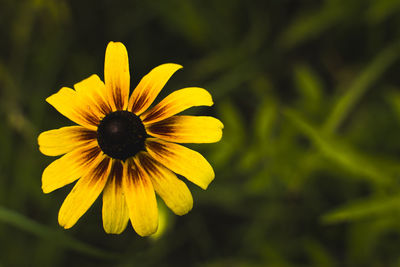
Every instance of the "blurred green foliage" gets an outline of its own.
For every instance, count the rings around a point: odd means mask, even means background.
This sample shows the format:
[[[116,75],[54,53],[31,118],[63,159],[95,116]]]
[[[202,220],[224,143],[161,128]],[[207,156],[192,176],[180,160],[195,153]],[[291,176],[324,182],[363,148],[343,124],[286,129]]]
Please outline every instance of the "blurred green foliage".
[[[398,266],[400,262],[400,138],[400,0],[255,1],[233,0],[109,1],[0,0],[0,265],[13,266]],[[202,152],[215,168],[216,178],[206,192],[189,184],[195,200],[193,211],[182,217],[175,216],[160,203],[162,231],[152,238],[139,238],[130,227],[120,236],[106,235],[102,228],[100,199],[71,230],[62,230],[57,223],[57,212],[71,185],[45,196],[41,190],[41,172],[54,159],[39,154],[36,139],[39,132],[71,124],[45,102],[45,98],[63,86],[69,86],[95,73],[102,76],[105,47],[110,40],[123,42],[128,49],[133,86],[152,68],[166,62],[180,63],[185,67],[170,80],[159,99],[177,89],[189,86],[202,86],[213,94],[215,105],[212,109],[202,108],[189,111],[218,117],[225,123],[224,136],[220,143],[192,147]]]

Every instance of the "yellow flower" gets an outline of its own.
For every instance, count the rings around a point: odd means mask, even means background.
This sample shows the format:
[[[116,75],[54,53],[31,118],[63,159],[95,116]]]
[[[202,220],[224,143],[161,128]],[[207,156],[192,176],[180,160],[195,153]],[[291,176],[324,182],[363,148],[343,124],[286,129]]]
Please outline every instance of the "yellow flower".
[[[105,52],[104,84],[96,74],[74,85],[74,90],[65,86],[45,100],[60,113],[79,125],[66,127],[41,133],[38,138],[39,148],[42,153],[49,156],[63,156],[51,163],[44,171],[42,177],[42,190],[47,193],[78,180],[60,208],[58,219],[60,225],[67,229],[73,226],[88,209],[102,192],[103,201],[102,212],[104,230],[108,233],[120,233],[126,228],[129,218],[135,231],[142,236],[150,235],[156,232],[158,225],[158,212],[155,192],[159,195],[170,209],[177,215],[184,215],[191,210],[193,203],[191,194],[185,183],[176,177],[175,173],[183,176],[205,190],[214,177],[214,171],[202,154],[175,143],[209,143],[221,140],[223,124],[217,119],[207,116],[193,116],[175,115],[191,106],[209,106],[213,104],[211,96],[205,89],[194,87],[185,88],[173,92],[155,106],[149,109],[151,104],[169,79],[182,66],[175,64],[162,64],[144,76],[129,98],[130,80],[128,57],[125,46],[118,42],[110,42]]]

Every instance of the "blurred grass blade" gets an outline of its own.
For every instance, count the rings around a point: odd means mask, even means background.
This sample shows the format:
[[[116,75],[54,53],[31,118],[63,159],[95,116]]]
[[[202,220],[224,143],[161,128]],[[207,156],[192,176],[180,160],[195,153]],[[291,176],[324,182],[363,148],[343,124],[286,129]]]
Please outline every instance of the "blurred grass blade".
[[[390,181],[389,177],[385,173],[382,169],[377,167],[373,162],[369,161],[359,153],[344,144],[325,136],[319,131],[301,118],[295,111],[288,109],[284,110],[284,115],[321,151],[327,158],[340,165],[344,168],[362,177],[368,178],[372,181],[379,183],[386,183]]]
[[[5,208],[0,206],[0,222],[5,223],[32,234],[36,236],[47,240],[57,245],[85,254],[99,258],[106,259],[114,259],[118,257],[117,254],[104,251],[84,243],[73,238],[67,235],[60,231],[54,230],[38,223],[14,211]]]
[[[371,3],[368,9],[367,14],[367,18],[370,23],[379,23],[383,21],[389,17],[393,15],[397,15],[399,10],[400,10],[400,1],[396,0],[381,0],[377,1],[371,1]]]
[[[392,89],[391,90],[391,91],[385,95],[385,98],[388,103],[392,108],[397,118],[398,122],[400,122],[400,92],[398,92],[396,88]]]
[[[198,79],[207,78],[217,73],[226,71],[243,62],[247,61],[254,56],[255,53],[259,51],[259,49],[263,47],[263,44],[266,38],[267,31],[264,19],[252,18],[251,25],[248,31],[241,41],[236,43],[236,42],[223,47],[205,56],[197,62],[194,68],[194,77]]]
[[[375,264],[371,264],[375,257],[366,257],[366,255],[376,255],[376,252],[387,245],[389,240],[395,236],[399,236],[398,216],[393,216],[393,214],[387,214],[387,216],[378,217],[372,220],[367,220],[357,221],[346,227],[349,234],[348,235],[347,245],[349,249],[347,255],[350,260],[347,265],[350,266],[379,266],[379,263]],[[398,246],[396,244],[393,248],[395,249],[396,261],[392,266],[399,266],[399,262],[396,250]]]
[[[271,135],[274,129],[274,124],[276,123],[278,115],[278,110],[275,99],[269,99],[265,97],[262,101],[254,115],[254,119],[252,122],[252,128],[253,137],[250,139],[251,143],[248,148],[243,154],[239,163],[240,169],[249,171],[255,167],[255,165],[261,161],[265,161],[267,154],[270,153],[274,145],[272,141]]]
[[[338,23],[342,21],[344,17],[348,16],[348,13],[353,11],[352,7],[350,7],[341,3],[329,1],[325,1],[325,5],[320,9],[307,12],[297,17],[293,21],[287,28],[280,37],[279,41],[279,45],[287,49],[291,48],[304,42],[312,38],[317,36],[326,30]]]
[[[273,127],[272,127],[276,120],[278,115],[276,101],[273,99],[269,99],[265,98],[256,112],[254,116],[254,119],[252,127],[255,135],[256,141],[262,142],[266,142],[270,135],[272,131]]]
[[[294,69],[294,81],[298,90],[300,94],[301,99],[300,99],[302,108],[312,111],[317,112],[320,106],[322,97],[323,89],[322,81],[317,75],[309,66],[305,65],[296,65]]]
[[[156,2],[151,1],[147,2],[149,8],[153,9],[153,12],[156,12],[162,20],[164,24],[168,26],[181,33],[185,37],[187,41],[191,41],[194,45],[202,45],[206,44],[208,34],[207,30],[210,28],[208,22],[203,13],[199,12],[199,11],[193,1],[175,0],[165,2],[164,1]],[[183,21],[186,23],[181,23]]]
[[[251,61],[247,61],[241,64],[238,64],[224,73],[215,80],[211,81],[205,85],[205,88],[214,88],[213,99],[216,101],[222,99],[226,96],[233,91],[240,89],[244,90],[243,85],[247,82],[253,80],[258,74],[257,66]]]
[[[305,244],[305,250],[307,251],[312,263],[314,263],[310,266],[318,266],[331,267],[338,266],[338,265],[334,258],[330,253],[331,252],[325,248],[321,243],[316,240],[308,240],[308,239],[304,242]]]
[[[359,200],[345,205],[339,208],[329,212],[322,216],[322,221],[325,223],[336,223],[348,221],[352,221],[366,218],[371,217],[381,217],[382,213],[386,213],[393,212],[398,213],[400,210],[400,196],[396,195],[391,197],[381,198],[376,198],[363,200]]]
[[[340,98],[336,102],[331,113],[328,117],[323,129],[328,133],[333,133],[344,120],[367,90],[369,88],[379,79],[385,70],[387,70],[398,58],[400,50],[400,45],[397,43],[388,47],[379,54],[354,81],[353,83]]]

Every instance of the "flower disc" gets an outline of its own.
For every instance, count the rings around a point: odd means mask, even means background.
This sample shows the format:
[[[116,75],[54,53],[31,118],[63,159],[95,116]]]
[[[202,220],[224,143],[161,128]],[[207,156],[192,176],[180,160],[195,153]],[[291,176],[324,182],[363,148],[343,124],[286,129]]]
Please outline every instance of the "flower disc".
[[[132,112],[124,111],[116,111],[109,114],[103,118],[98,127],[97,136],[98,143],[103,152],[109,156],[116,159],[124,160],[135,155],[135,154],[144,149],[144,142],[147,135],[141,119]]]

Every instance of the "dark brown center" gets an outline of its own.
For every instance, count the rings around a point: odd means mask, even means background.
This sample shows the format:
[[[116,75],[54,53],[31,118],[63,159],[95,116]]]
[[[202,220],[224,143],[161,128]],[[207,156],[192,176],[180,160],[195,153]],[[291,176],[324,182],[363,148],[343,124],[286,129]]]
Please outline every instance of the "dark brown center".
[[[131,112],[125,111],[116,111],[109,114],[103,118],[98,127],[97,136],[98,143],[103,152],[112,158],[119,159],[124,161],[128,158],[133,156],[144,149],[144,144],[147,134],[140,118]]]

